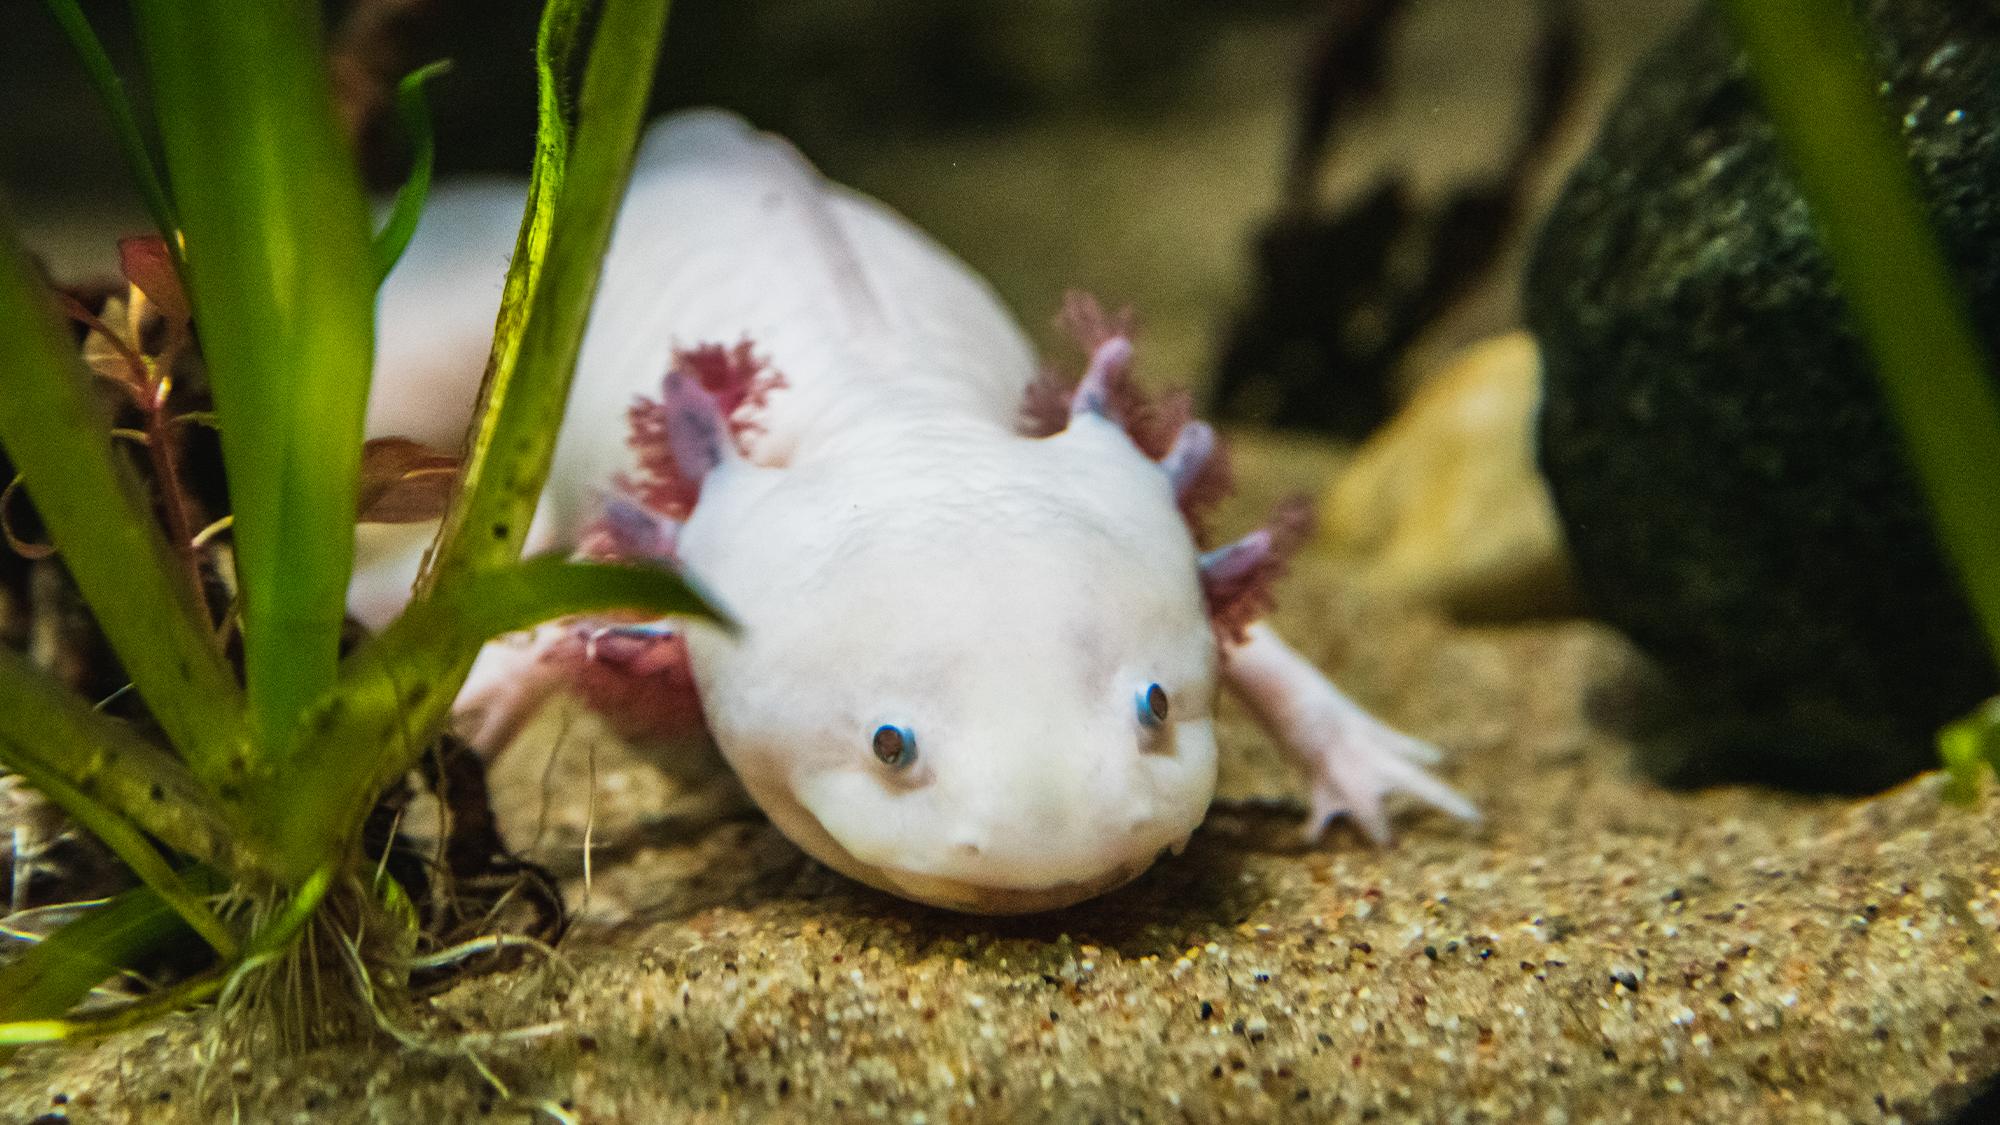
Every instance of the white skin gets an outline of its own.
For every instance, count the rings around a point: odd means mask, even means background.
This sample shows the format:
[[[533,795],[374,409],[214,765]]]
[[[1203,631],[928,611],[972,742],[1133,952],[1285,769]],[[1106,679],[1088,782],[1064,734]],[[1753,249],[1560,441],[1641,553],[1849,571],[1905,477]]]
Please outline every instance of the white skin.
[[[1370,719],[1262,624],[1219,647],[1199,591],[1195,550],[1167,477],[1113,422],[1085,413],[1054,438],[1020,438],[1015,427],[1035,362],[1025,339],[982,282],[940,247],[878,204],[823,181],[785,144],[714,112],[677,115],[650,131],[612,245],[531,549],[572,546],[622,474],[636,471],[625,412],[638,396],[657,398],[674,348],[749,339],[787,384],[736,419],[753,425],[709,473],[677,544],[681,561],[742,624],[734,636],[696,623],[684,631],[704,715],[718,746],[780,829],[817,858],[858,879],[909,898],[971,912],[1015,912],[1064,906],[1130,880],[1198,826],[1215,787],[1212,705],[1220,676],[1243,696],[1313,781],[1312,835],[1343,811],[1378,841],[1389,835],[1381,797],[1398,790],[1469,819],[1472,806],[1419,768],[1435,751]],[[458,368],[439,360],[439,339],[480,339],[480,315],[489,327],[520,200],[489,188],[438,194],[405,262],[385,287],[370,436],[461,434],[485,346],[470,347]],[[536,660],[563,627],[545,627],[526,639],[489,646],[459,702],[463,728],[495,751],[554,685]],[[351,603],[365,621],[392,616],[421,552],[421,532],[369,531]],[[915,749],[905,760],[880,761],[872,741],[885,725],[907,734]],[[1157,683],[1167,697],[1164,722],[1147,712],[1148,690]]]

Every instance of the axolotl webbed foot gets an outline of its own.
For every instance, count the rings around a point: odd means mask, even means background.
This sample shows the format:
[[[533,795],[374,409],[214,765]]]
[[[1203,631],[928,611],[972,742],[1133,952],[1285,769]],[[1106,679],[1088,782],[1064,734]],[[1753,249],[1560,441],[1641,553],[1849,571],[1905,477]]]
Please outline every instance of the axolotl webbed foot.
[[[505,749],[557,690],[573,690],[618,732],[631,736],[670,737],[700,730],[703,722],[684,641],[671,621],[635,622],[582,617],[553,622],[503,638],[483,648],[454,706],[454,725],[459,736],[489,760]]]
[[[1268,625],[1258,622],[1245,627],[1241,641],[1223,641],[1223,671],[1228,682],[1311,781],[1311,808],[1304,830],[1309,839],[1318,839],[1334,816],[1345,813],[1378,845],[1390,842],[1391,831],[1382,801],[1391,792],[1405,793],[1464,820],[1480,820],[1474,805],[1422,769],[1441,756],[1431,745],[1387,727],[1341,693],[1315,666],[1286,645]]]

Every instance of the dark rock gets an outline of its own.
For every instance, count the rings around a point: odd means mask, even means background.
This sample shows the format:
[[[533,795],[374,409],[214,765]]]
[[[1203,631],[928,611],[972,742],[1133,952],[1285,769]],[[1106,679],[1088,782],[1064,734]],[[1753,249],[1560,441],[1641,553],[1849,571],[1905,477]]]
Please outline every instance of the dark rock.
[[[1996,691],[1995,671],[1977,624],[1934,540],[1924,505],[1812,228],[1733,44],[1704,11],[1640,70],[1542,231],[1527,280],[1527,317],[1545,352],[1540,458],[1575,556],[1576,577],[1586,602],[1659,660],[1680,691],[1674,725],[1649,742],[1655,775],[1682,783],[1748,778],[1805,788],[1872,790],[1935,765],[1934,731]],[[1898,116],[1973,309],[1994,309],[2000,291],[2000,18],[1992,4],[1946,0],[1862,0],[1875,36],[1886,107]],[[1981,317],[1989,351],[2000,343],[2000,318]]]

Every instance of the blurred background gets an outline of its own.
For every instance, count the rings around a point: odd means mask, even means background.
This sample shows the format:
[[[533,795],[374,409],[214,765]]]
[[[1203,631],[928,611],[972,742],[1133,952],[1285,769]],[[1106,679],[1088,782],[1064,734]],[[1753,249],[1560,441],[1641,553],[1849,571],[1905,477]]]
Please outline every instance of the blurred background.
[[[1214,392],[1234,336],[1271,297],[1260,284],[1259,238],[1284,214],[1338,215],[1394,184],[1407,222],[1359,226],[1418,235],[1460,194],[1503,179],[1534,209],[1545,204],[1635,58],[1693,8],[1690,0],[881,0],[680,0],[673,9],[655,108],[720,104],[790,138],[829,175],[885,200],[940,238],[986,276],[1044,345],[1064,288],[1081,287],[1140,312],[1145,378]],[[32,246],[60,279],[109,271],[114,238],[146,228],[92,94],[41,0],[0,1],[0,183]],[[327,6],[334,37],[389,75],[446,56],[456,68],[432,87],[443,172],[525,171],[533,134],[532,46],[538,5],[531,0],[367,0]],[[1516,324],[1514,285],[1528,215],[1513,215],[1445,292],[1408,332],[1362,297],[1337,316],[1396,398],[1457,345]],[[1327,430],[1250,373],[1237,376],[1222,407],[1239,422]],[[83,5],[139,98],[145,84],[122,2],[87,0]],[[1545,144],[1522,158],[1552,35],[1572,61]],[[1363,262],[1313,260],[1309,268],[1396,276],[1423,272],[1423,251],[1390,239]],[[391,123],[368,145],[376,187],[393,188],[405,159]],[[1311,368],[1325,357],[1278,341],[1245,363]],[[1331,427],[1351,438],[1371,425],[1366,406]]]

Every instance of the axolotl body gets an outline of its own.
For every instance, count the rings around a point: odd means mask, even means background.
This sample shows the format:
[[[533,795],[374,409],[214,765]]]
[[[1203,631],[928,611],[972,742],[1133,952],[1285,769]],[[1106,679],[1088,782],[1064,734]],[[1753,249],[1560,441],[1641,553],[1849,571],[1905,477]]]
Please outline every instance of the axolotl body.
[[[530,549],[673,561],[700,581],[741,626],[734,634],[696,622],[567,621],[488,646],[458,702],[461,728],[495,752],[551,689],[567,683],[632,728],[655,728],[698,715],[757,803],[805,851],[852,877],[903,896],[963,911],[1005,913],[1061,907],[1124,883],[1185,842],[1209,806],[1217,776],[1212,710],[1219,679],[1237,691],[1312,778],[1311,833],[1344,811],[1379,841],[1388,835],[1381,797],[1398,789],[1465,818],[1472,806],[1421,769],[1435,751],[1374,721],[1258,621],[1283,529],[1202,554],[1189,524],[1220,475],[1214,432],[1171,404],[1148,403],[1129,382],[1130,333],[1086,300],[1071,298],[1068,319],[1091,359],[1074,391],[1040,377],[1029,343],[983,282],[947,252],[879,203],[826,182],[787,144],[712,110],[670,117],[648,132],[618,221]],[[452,446],[464,435],[521,200],[517,186],[442,190],[384,293],[371,432]],[[363,620],[383,620],[405,596],[417,551],[362,570],[350,601]]]

